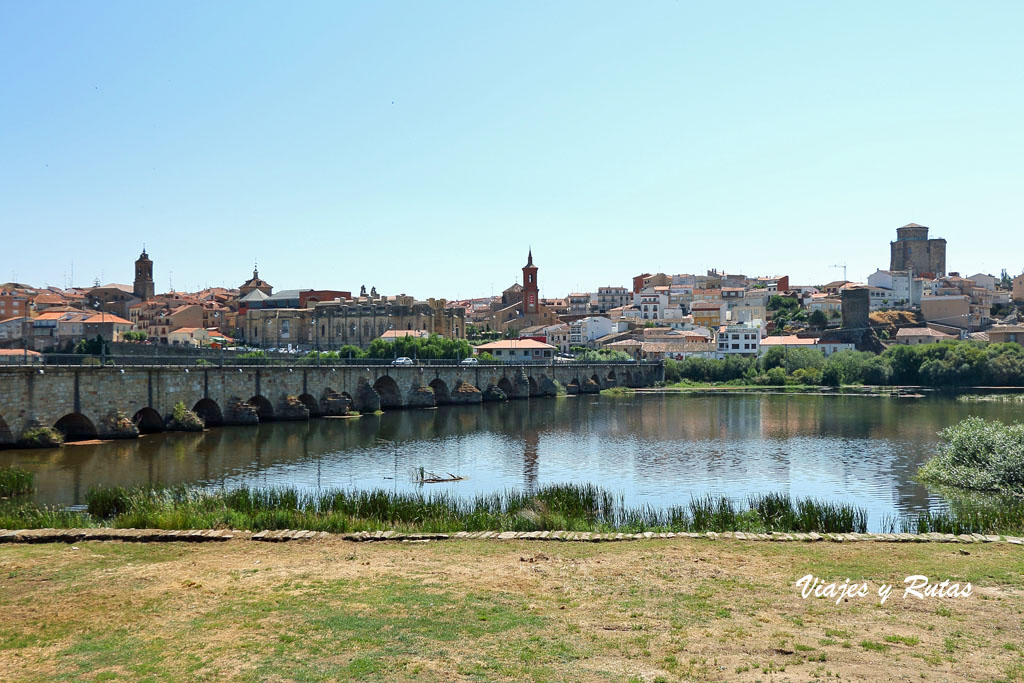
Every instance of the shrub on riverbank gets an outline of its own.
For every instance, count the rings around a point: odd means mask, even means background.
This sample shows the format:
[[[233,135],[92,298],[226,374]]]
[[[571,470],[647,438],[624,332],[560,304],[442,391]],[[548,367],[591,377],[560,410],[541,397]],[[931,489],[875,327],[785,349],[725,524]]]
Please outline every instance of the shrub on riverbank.
[[[27,429],[22,433],[17,441],[17,445],[22,448],[50,448],[62,446],[64,441],[62,434],[54,428],[46,426],[35,426]]]
[[[994,491],[1024,496],[1024,424],[1018,423],[1007,425],[997,420],[987,421],[978,417],[971,417],[940,432],[941,442],[939,453],[920,468],[919,473],[924,480],[960,488]]]
[[[192,411],[187,409],[184,403],[178,402],[174,406],[171,417],[167,422],[167,429],[173,431],[199,432],[204,430],[205,424],[203,420],[199,415]]]
[[[8,496],[33,492],[34,475],[30,472],[16,467],[0,467],[0,496]]]

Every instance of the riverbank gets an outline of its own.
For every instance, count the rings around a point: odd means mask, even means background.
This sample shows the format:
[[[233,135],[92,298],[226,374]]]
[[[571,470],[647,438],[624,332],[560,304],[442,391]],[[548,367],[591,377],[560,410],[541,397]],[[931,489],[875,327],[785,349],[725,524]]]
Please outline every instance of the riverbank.
[[[740,680],[839,678],[890,680],[907,676],[941,680],[1017,680],[1024,676],[1024,626],[1017,617],[1024,609],[1024,578],[1018,570],[1021,548],[1007,545],[751,543],[678,539],[606,544],[495,542],[357,544],[326,539],[296,543],[137,544],[115,543],[0,546],[0,600],[6,616],[0,628],[0,680],[38,680],[62,677],[195,679],[417,679]],[[809,573],[831,581],[855,580],[898,587],[883,606],[875,596],[845,600],[802,598],[794,582]],[[902,598],[903,580],[911,573],[973,584],[968,598]]]
[[[872,396],[909,398],[922,398],[927,396],[956,395],[958,400],[970,402],[1003,402],[1024,401],[1024,387],[995,387],[989,386],[947,387],[941,388],[913,385],[900,386],[880,385],[845,385],[836,387],[821,385],[766,385],[711,383],[687,383],[663,386],[631,389],[625,388],[602,390],[601,395],[694,393],[701,394],[732,393],[751,394],[790,394]]]

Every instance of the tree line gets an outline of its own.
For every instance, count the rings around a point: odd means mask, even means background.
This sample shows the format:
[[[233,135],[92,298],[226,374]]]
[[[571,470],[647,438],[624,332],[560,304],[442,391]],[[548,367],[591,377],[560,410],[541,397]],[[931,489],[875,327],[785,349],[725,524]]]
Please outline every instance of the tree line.
[[[799,384],[839,386],[845,384],[892,385],[919,385],[939,387],[978,386],[1024,386],[1024,346],[1014,343],[986,344],[982,342],[950,340],[934,344],[916,345],[894,345],[879,355],[868,352],[840,351],[827,358],[819,349],[773,347],[760,357],[734,355],[722,360],[697,357],[690,357],[680,361],[667,360],[665,367],[666,383],[682,382],[754,384],[774,385]]]

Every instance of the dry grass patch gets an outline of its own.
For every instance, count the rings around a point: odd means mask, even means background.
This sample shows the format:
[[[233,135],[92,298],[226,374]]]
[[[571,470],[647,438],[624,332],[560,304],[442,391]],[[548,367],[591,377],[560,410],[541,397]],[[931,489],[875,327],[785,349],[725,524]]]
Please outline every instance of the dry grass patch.
[[[423,544],[358,544],[331,540],[277,545],[239,542],[214,545],[97,543],[0,547],[0,679],[161,679],[313,680],[355,678],[445,680],[477,679],[806,680],[839,676],[853,679],[1021,680],[1024,675],[1024,553],[1008,545],[972,545],[967,556],[956,546],[941,544],[763,544],[679,540],[613,544],[446,542]],[[960,600],[850,600],[801,599],[792,583],[807,572],[829,580],[853,579],[900,584],[909,573],[973,582],[976,595]]]

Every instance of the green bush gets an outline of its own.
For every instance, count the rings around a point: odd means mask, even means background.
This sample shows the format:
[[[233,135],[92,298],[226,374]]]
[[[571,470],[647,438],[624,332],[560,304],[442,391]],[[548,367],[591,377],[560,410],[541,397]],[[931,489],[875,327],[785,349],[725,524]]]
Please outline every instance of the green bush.
[[[813,368],[802,368],[795,371],[792,376],[793,381],[798,384],[811,385],[820,385],[822,381],[822,373],[820,370]]]
[[[179,401],[174,406],[171,417],[167,423],[167,429],[174,431],[196,432],[204,430],[205,426],[203,419],[194,412],[186,408],[185,404]]]
[[[601,349],[597,350],[587,350],[577,355],[575,359],[576,362],[615,362],[630,361],[634,358],[624,351],[616,350]]]
[[[43,448],[58,447],[62,446],[64,441],[61,433],[53,428],[45,426],[35,426],[27,429],[21,434],[17,442],[17,445],[24,448]]]
[[[941,442],[939,453],[920,468],[919,475],[925,480],[957,487],[1024,495],[1024,424],[1018,423],[1007,425],[997,420],[987,421],[979,417],[970,417],[940,432]]]

